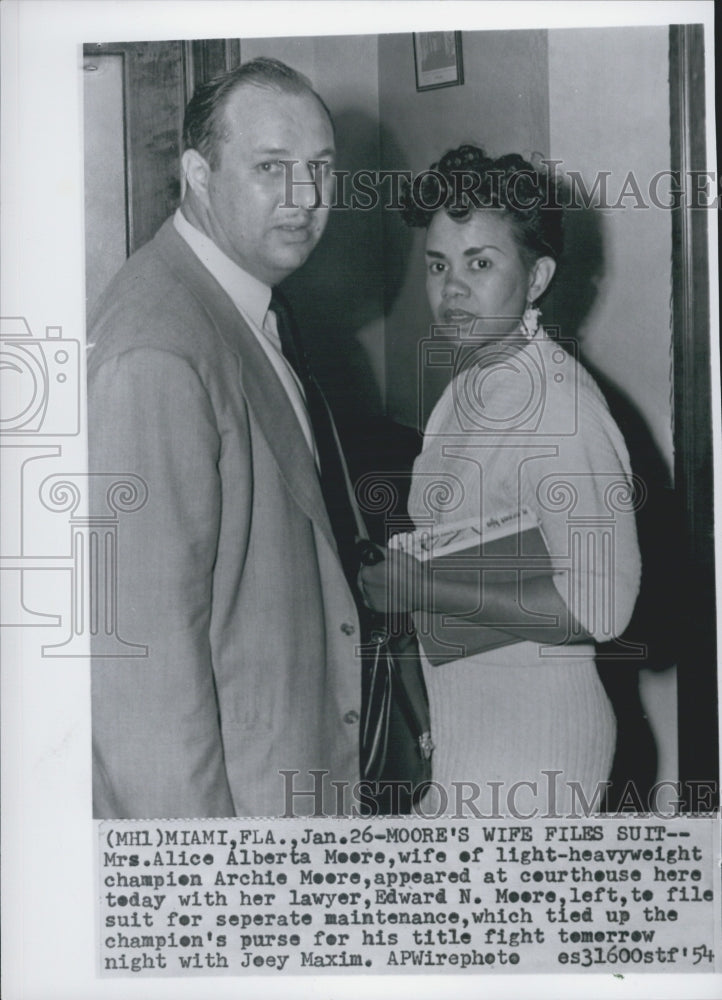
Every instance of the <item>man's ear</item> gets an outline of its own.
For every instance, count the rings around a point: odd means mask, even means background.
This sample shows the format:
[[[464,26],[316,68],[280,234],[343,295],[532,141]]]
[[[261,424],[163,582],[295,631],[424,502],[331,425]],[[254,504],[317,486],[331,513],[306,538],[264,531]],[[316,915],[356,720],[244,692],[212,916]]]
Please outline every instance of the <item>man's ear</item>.
[[[191,190],[195,195],[205,201],[206,200],[211,170],[207,160],[196,149],[188,149],[183,153],[181,161],[183,176],[186,188]]]
[[[533,303],[540,298],[549,285],[554,275],[556,268],[556,263],[554,259],[550,257],[540,257],[536,261],[530,273],[529,280],[528,301]]]

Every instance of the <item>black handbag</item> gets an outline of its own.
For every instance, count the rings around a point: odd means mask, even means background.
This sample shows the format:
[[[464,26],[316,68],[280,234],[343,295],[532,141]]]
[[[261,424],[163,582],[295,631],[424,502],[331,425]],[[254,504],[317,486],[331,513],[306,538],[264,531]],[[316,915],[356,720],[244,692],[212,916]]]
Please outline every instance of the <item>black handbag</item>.
[[[427,694],[419,657],[417,638],[409,615],[385,615],[368,611],[362,615],[363,642],[362,706],[360,745],[361,776],[378,813],[396,815],[409,812],[422,796],[431,778],[431,758],[433,749]],[[359,543],[359,560],[362,565],[370,565],[383,559],[383,550],[367,540]]]

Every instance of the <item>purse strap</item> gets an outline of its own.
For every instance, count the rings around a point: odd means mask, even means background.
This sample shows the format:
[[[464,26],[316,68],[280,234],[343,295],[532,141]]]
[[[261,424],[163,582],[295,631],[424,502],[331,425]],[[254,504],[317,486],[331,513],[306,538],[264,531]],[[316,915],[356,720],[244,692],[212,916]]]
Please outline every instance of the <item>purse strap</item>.
[[[376,620],[372,622],[370,633],[377,633],[376,643],[380,646],[385,644],[388,648],[387,662],[391,677],[396,704],[401,711],[418,746],[422,759],[429,760],[433,751],[426,689],[418,653],[417,639],[407,614],[390,616],[397,628],[389,629],[389,616],[376,614]],[[373,565],[385,559],[380,547],[367,538],[356,543],[360,565]]]

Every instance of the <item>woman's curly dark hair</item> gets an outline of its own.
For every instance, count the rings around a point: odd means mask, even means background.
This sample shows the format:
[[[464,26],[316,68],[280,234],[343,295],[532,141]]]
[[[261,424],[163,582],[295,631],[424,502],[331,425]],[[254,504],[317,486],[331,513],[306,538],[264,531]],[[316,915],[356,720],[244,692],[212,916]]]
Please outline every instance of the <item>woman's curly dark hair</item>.
[[[428,227],[435,213],[442,209],[453,219],[464,221],[475,209],[500,208],[505,210],[512,221],[519,246],[532,259],[547,255],[556,260],[561,256],[563,245],[563,210],[559,201],[557,185],[546,169],[532,164],[518,154],[512,153],[496,158],[489,157],[477,146],[466,144],[446,153],[426,171],[404,186],[402,194],[402,217],[409,226]]]

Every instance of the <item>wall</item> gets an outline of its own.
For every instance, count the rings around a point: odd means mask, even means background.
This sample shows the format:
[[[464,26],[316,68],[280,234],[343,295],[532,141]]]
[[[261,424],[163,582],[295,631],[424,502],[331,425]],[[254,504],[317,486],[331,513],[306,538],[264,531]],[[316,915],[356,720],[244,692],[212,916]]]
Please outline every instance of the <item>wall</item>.
[[[470,140],[492,153],[546,151],[549,145],[549,111],[546,31],[522,31],[508,32],[465,32],[462,37],[464,85],[417,93],[411,34],[379,36],[379,97],[381,132],[381,162],[383,169],[404,169],[416,172],[426,169],[448,149]],[[395,212],[384,212],[384,239],[387,279],[387,405],[389,416],[412,426],[422,426],[445,381],[445,372],[426,372],[422,386],[416,383],[418,341],[428,335],[430,319],[424,290],[423,231],[406,231]]]
[[[624,207],[572,213],[567,228],[568,257],[581,263],[558,288],[549,310],[564,332],[578,338],[585,363],[598,376],[627,441],[634,471],[644,478],[649,493],[638,520],[645,570],[637,615],[640,635],[656,637],[647,654],[648,667],[640,673],[640,688],[658,749],[658,776],[676,778],[676,676],[668,659],[673,637],[665,635],[665,621],[673,628],[674,565],[670,563],[670,534],[674,535],[674,501],[670,489],[673,465],[671,392],[672,388],[670,306],[672,237],[670,212],[653,206],[648,196],[650,178],[669,167],[668,32],[666,27],[549,31],[549,85],[550,157],[564,161],[560,169],[579,170],[590,191],[598,171],[610,171],[608,204],[618,202],[626,176],[632,171],[650,208],[636,208],[637,197],[624,199]]]
[[[649,207],[637,208],[637,196],[624,198],[623,206],[593,212],[599,227],[600,254],[593,279],[596,293],[578,331],[585,359],[591,367],[603,373],[643,415],[667,470],[672,470],[671,380],[670,353],[671,213],[652,204],[648,195],[651,178],[670,167],[670,139],[668,93],[668,32],[665,27],[549,31],[550,156],[563,161],[560,170],[579,170],[589,190],[598,172],[609,171],[607,204],[616,203],[631,170]],[[572,219],[571,241],[579,236]],[[576,254],[583,248],[572,242],[571,251]],[[582,246],[590,256],[595,247]]]

